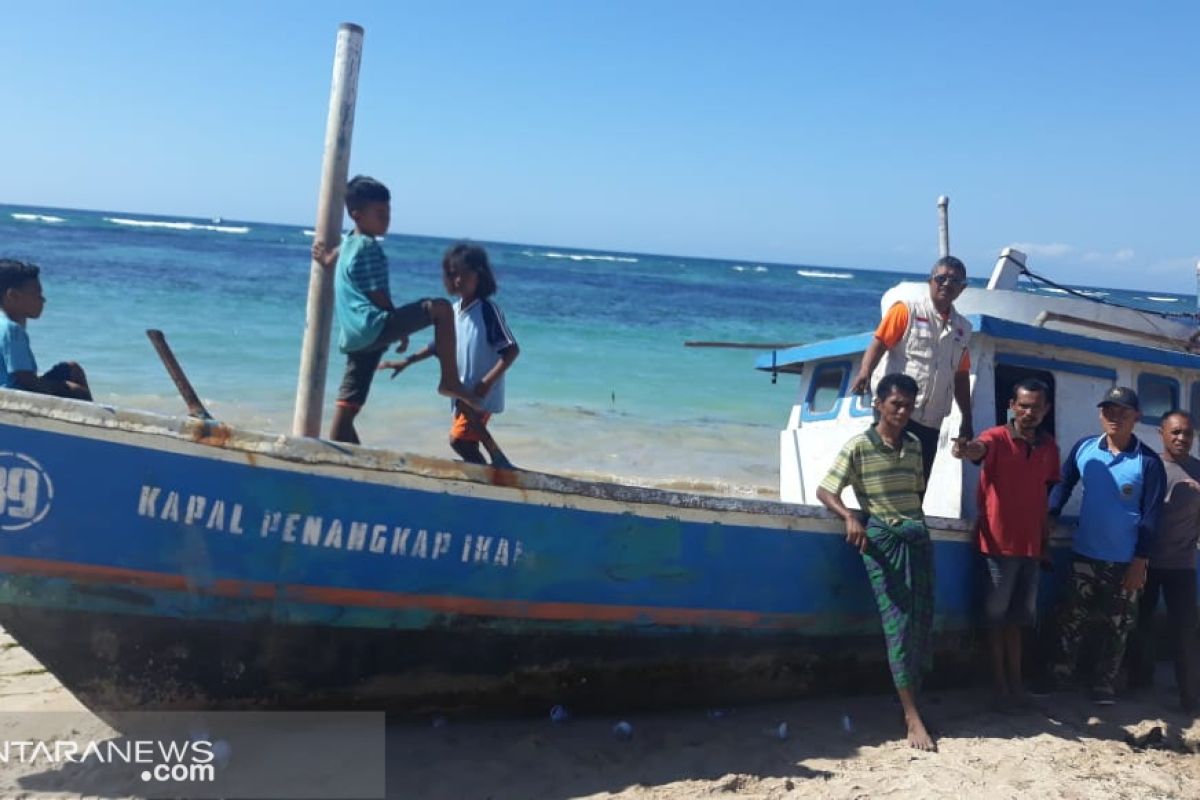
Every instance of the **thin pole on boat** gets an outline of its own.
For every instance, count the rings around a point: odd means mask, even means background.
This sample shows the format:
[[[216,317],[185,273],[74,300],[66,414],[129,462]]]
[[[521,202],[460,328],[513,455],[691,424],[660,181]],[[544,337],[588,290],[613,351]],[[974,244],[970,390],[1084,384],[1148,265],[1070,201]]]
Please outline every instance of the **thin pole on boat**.
[[[1200,326],[1189,338],[1186,347],[1189,353],[1196,353],[1200,352]],[[1197,289],[1197,309],[1200,313],[1200,260],[1198,260],[1195,269],[1195,274]],[[1197,314],[1197,319],[1200,320],[1200,314]]]
[[[939,221],[939,247],[940,257],[945,257],[950,254],[949,243],[948,210],[949,200],[948,196],[943,195],[938,198],[937,202]]]
[[[338,28],[325,139],[315,238],[331,247],[339,244],[346,182],[348,171],[364,29],[354,23],[342,23]],[[332,273],[314,259],[311,263],[306,319],[292,431],[294,435],[314,437],[319,434],[327,368],[332,320]]]

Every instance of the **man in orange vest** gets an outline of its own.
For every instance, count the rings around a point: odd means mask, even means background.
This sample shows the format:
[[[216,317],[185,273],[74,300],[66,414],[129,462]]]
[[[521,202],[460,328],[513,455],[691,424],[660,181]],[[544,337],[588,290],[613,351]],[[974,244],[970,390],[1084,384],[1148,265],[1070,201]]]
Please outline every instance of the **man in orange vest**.
[[[969,373],[970,363],[968,348],[972,327],[969,321],[955,310],[953,304],[967,284],[965,264],[956,257],[946,256],[936,262],[931,271],[928,296],[915,301],[898,301],[887,310],[862,358],[861,368],[851,390],[856,394],[869,394],[872,375],[883,359],[883,365],[875,376],[876,381],[885,374],[904,373],[915,379],[920,390],[907,429],[921,442],[925,480],[929,480],[942,422],[955,402],[963,416],[957,438],[965,441],[973,438]]]

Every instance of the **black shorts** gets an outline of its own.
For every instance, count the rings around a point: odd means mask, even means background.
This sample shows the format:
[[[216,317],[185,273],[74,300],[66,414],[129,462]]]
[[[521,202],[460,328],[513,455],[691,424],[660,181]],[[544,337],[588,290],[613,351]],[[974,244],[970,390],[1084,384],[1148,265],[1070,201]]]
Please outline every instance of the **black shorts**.
[[[989,582],[985,603],[985,617],[989,625],[1014,624],[1020,626],[1031,626],[1036,622],[1038,585],[1040,577],[1040,565],[1038,559],[1030,557],[1002,556],[985,556]]]
[[[425,298],[389,311],[382,331],[374,343],[368,348],[347,354],[347,363],[336,401],[337,406],[359,409],[365,404],[375,372],[389,345],[413,333],[429,326],[433,322],[428,308],[433,299]]]
[[[59,362],[49,369],[42,376],[42,380],[69,381],[72,375],[71,365],[66,362]]]

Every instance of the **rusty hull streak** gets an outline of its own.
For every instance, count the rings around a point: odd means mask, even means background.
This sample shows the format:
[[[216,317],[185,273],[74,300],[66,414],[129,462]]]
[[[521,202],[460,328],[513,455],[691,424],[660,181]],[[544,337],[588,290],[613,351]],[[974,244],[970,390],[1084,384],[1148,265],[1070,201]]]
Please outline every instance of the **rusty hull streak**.
[[[223,448],[229,447],[235,433],[231,427],[224,423],[205,420],[194,420],[189,420],[188,433],[193,441],[199,444]]]
[[[492,484],[500,487],[509,488],[521,488],[519,477],[515,470],[504,469],[500,469],[493,467],[488,467]]]

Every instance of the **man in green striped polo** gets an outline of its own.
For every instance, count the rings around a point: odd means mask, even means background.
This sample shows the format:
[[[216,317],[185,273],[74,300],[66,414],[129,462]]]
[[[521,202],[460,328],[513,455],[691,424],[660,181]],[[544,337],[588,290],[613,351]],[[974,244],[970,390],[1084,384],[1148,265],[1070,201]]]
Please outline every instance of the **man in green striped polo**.
[[[879,422],[845,443],[817,491],[818,500],[844,521],[847,542],[860,551],[881,615],[891,673],[903,707],[909,745],[920,750],[937,750],[925,727],[914,698],[932,661],[933,575],[933,548],[924,521],[921,499],[925,484],[920,440],[914,434],[905,432],[919,390],[914,378],[901,374],[888,374],[879,381],[873,403]],[[862,511],[849,510],[839,496],[846,487],[851,485]]]

